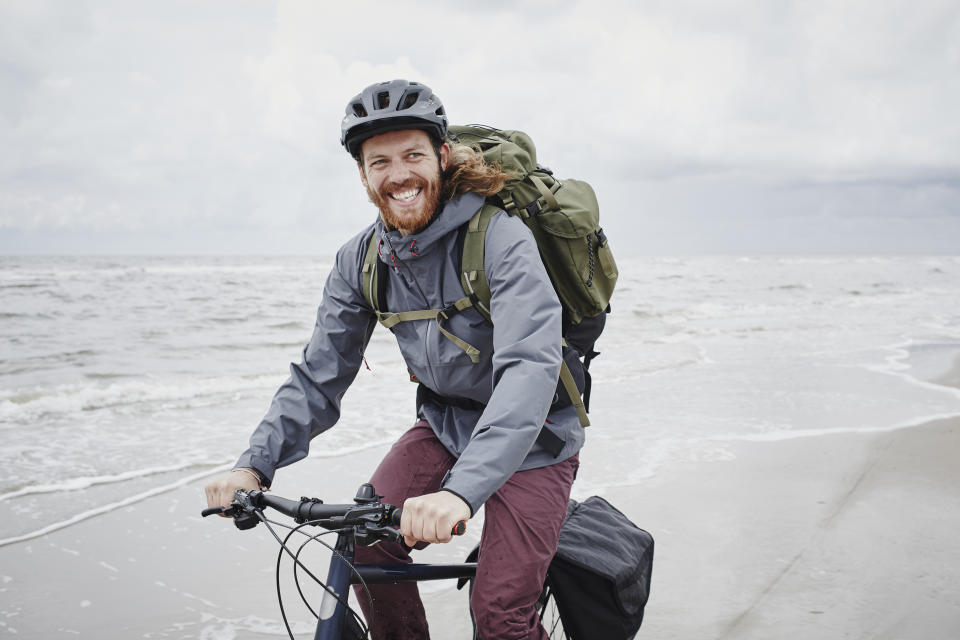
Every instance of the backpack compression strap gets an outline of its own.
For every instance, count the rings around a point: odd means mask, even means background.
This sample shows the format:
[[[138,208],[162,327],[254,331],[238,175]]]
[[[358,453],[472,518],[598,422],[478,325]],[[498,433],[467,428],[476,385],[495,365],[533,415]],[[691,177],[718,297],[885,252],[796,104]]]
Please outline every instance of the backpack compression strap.
[[[489,306],[492,296],[484,270],[484,250],[486,230],[493,215],[501,209],[493,205],[486,204],[469,220],[463,243],[461,271],[461,282],[465,292],[477,298],[473,306],[488,322],[492,322]],[[563,360],[559,377],[573,405],[576,409],[581,426],[585,427],[591,424],[572,373],[564,360]],[[543,192],[552,198],[549,189],[538,180]],[[562,339],[563,346],[567,346],[566,339]]]

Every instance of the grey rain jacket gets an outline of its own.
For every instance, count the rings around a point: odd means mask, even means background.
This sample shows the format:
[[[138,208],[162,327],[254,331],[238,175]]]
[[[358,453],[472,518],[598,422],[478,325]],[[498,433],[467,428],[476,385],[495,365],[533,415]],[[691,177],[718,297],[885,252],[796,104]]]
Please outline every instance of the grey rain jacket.
[[[491,304],[493,327],[471,308],[451,317],[446,329],[481,350],[480,362],[476,364],[458,347],[441,334],[435,320],[403,322],[392,329],[407,365],[420,381],[441,396],[474,400],[486,405],[482,411],[427,402],[419,410],[445,447],[458,459],[442,486],[465,500],[474,512],[517,471],[546,466],[568,459],[580,449],[585,438],[574,407],[568,406],[548,413],[556,391],[561,359],[561,307],[542,262],[532,235],[522,222],[501,211],[492,218],[486,234],[484,264],[492,295]],[[347,242],[339,251],[324,290],[313,335],[304,350],[302,363],[291,365],[291,376],[278,390],[267,413],[236,465],[255,468],[271,482],[276,469],[307,456],[310,439],[334,425],[339,420],[341,399],[356,375],[376,320],[361,291],[361,266],[374,226],[382,239],[380,275],[389,275],[386,309],[393,312],[443,308],[464,296],[458,272],[457,230],[483,205],[483,197],[469,193],[451,200],[424,231],[404,238],[398,231],[386,232],[380,220]],[[556,458],[535,441],[546,420],[554,432],[566,442]]]

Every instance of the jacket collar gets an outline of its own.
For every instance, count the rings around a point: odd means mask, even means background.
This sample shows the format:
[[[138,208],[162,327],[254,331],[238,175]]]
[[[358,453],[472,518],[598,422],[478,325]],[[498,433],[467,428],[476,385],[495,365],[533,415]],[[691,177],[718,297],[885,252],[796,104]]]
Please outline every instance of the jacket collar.
[[[452,199],[445,204],[440,212],[426,228],[419,232],[405,237],[397,230],[386,232],[382,219],[378,219],[376,226],[378,235],[382,240],[379,256],[381,260],[388,263],[391,251],[395,251],[398,258],[402,260],[416,259],[425,255],[444,237],[467,222],[484,203],[484,197],[474,193],[466,193]]]

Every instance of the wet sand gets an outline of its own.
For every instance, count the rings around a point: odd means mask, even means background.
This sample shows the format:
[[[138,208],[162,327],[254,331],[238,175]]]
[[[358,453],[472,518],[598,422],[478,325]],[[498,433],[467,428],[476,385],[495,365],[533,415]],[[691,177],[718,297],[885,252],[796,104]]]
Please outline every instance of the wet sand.
[[[831,435],[776,442],[743,442],[728,444],[733,460],[679,465],[639,488],[609,492],[613,502],[632,505],[637,522],[647,523],[658,541],[653,592],[642,635],[660,638],[833,638],[936,639],[960,637],[960,499],[957,461],[960,457],[960,420],[952,419],[884,433]]]
[[[960,634],[960,539],[955,532],[960,516],[956,459],[960,459],[960,420],[944,420],[917,427],[872,434],[839,434],[772,442],[728,442],[726,459],[675,464],[640,486],[610,490],[605,496],[655,536],[657,547],[652,597],[641,636],[665,638],[799,638],[803,637],[944,638]],[[37,539],[0,548],[0,578],[4,604],[0,632],[14,630],[27,637],[81,636],[107,638],[157,637],[276,637],[278,616],[273,585],[275,546],[262,529],[239,533],[223,522],[199,519],[202,504],[197,483]],[[468,637],[464,593],[431,586],[427,602],[436,638]],[[293,497],[332,468],[368,468],[383,451],[376,448],[339,461],[312,458],[284,474],[276,489]],[[343,479],[328,488],[333,499],[347,499],[355,482]],[[452,559],[458,550],[446,548],[432,555]],[[306,615],[297,628],[309,630]]]
[[[960,418],[884,432],[836,434],[769,442],[713,442],[690,445],[711,454],[701,461],[671,464],[639,486],[610,489],[605,496],[655,536],[657,547],[651,599],[640,638],[938,638],[960,637],[960,466]],[[202,483],[196,483],[29,541],[0,547],[0,636],[124,638],[283,638],[274,589],[276,545],[262,527],[241,533],[224,521],[200,518]],[[275,488],[280,495],[318,494],[333,502],[347,499],[384,450],[376,448],[340,459],[311,458],[282,473]],[[427,604],[434,638],[469,638],[465,593],[435,584],[427,587]],[[456,546],[436,547],[423,559],[456,559],[472,546],[480,529],[477,522]],[[312,638],[309,614],[294,605],[297,631]],[[317,489],[317,478],[329,479]],[[716,456],[718,444],[727,455]]]

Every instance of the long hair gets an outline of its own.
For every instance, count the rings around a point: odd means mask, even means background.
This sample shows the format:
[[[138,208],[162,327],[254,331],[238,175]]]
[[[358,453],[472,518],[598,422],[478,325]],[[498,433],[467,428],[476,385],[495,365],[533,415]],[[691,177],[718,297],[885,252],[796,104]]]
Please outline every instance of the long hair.
[[[476,193],[485,197],[493,195],[502,190],[505,184],[512,176],[508,173],[503,171],[499,166],[487,164],[478,148],[449,140],[446,140],[450,148],[449,160],[446,169],[443,173],[443,184],[441,194],[441,202],[445,201],[468,192]]]

